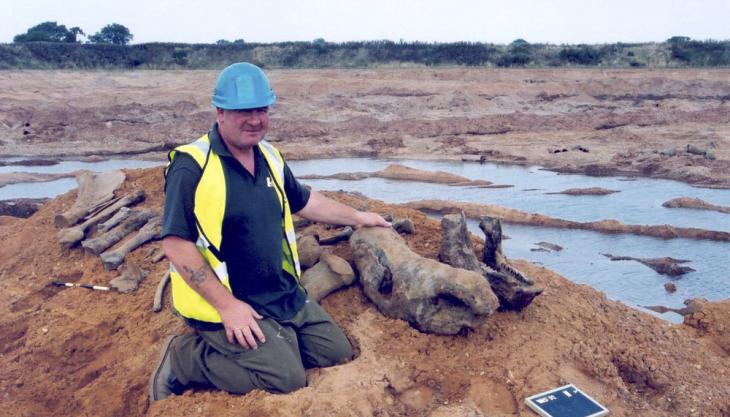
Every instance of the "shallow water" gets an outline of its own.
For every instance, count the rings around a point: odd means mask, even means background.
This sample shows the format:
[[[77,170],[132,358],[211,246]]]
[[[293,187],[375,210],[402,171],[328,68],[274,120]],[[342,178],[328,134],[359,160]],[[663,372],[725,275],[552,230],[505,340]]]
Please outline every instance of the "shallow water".
[[[423,199],[439,199],[498,205],[578,221],[590,221],[614,218],[629,224],[662,224],[730,231],[730,214],[686,209],[668,209],[661,206],[663,202],[680,196],[700,198],[717,205],[730,205],[730,191],[698,188],[674,181],[649,179],[629,181],[614,177],[590,177],[582,175],[563,175],[533,167],[526,167],[486,164],[420,161],[391,161],[360,159],[294,161],[289,164],[296,175],[314,174],[327,175],[339,172],[378,171],[393,162],[419,169],[445,171],[472,179],[484,179],[500,184],[513,184],[513,188],[497,189],[481,189],[371,178],[358,181],[330,180],[304,180],[315,189],[358,191],[370,197],[393,203],[400,203]],[[682,239],[669,240],[626,234],[604,234],[589,231],[547,228],[505,224],[503,233],[511,238],[503,242],[504,253],[510,258],[525,259],[544,266],[576,282],[586,284],[606,293],[608,297],[634,306],[657,305],[679,308],[687,298],[702,297],[712,300],[730,298],[730,288],[727,284],[730,268],[727,258],[730,253],[730,243]],[[692,260],[686,265],[696,269],[677,280],[664,276],[635,261],[611,261],[599,253],[640,257],[670,257]],[[548,195],[544,193],[587,187],[600,187],[621,191],[607,196],[582,196]],[[532,251],[541,240],[564,246],[561,252],[546,252]],[[677,293],[666,293],[663,284],[671,281],[677,285]],[[681,317],[673,312],[659,316],[672,321],[681,321]],[[469,221],[470,230],[478,236],[483,236],[475,221]],[[540,190],[522,191],[536,188]]]
[[[491,204],[582,222],[609,219],[616,219],[628,224],[668,224],[685,227],[695,227],[714,230],[730,231],[730,216],[723,213],[685,209],[670,209],[662,207],[663,202],[679,197],[699,198],[716,205],[730,206],[730,190],[704,189],[669,180],[639,179],[628,181],[624,178],[612,177],[591,177],[583,175],[564,175],[534,167],[508,166],[504,165],[450,162],[356,159],[293,161],[289,163],[296,175],[315,174],[326,175],[342,172],[362,171],[367,172],[378,171],[393,162],[415,168],[432,171],[440,170],[475,180],[479,179],[515,186],[510,188],[484,189],[433,184],[413,183],[376,178],[370,178],[357,182],[338,180],[305,180],[314,187],[328,190],[356,188],[364,194],[390,202],[399,203],[423,199],[444,199],[482,204]],[[620,191],[614,194],[603,196],[585,196],[547,195],[548,192],[560,192],[569,188],[582,188],[599,187]]]
[[[145,168],[163,165],[164,162],[128,159],[111,159],[104,161],[93,162],[71,161],[60,161],[57,165],[41,166],[0,166],[0,173],[24,172],[35,173],[62,173],[80,170],[88,170],[96,172],[105,172],[118,169],[124,169]],[[77,181],[73,178],[63,178],[54,181],[30,183],[23,183],[8,185],[0,188],[0,200],[20,198],[51,198],[77,187]],[[20,158],[4,159],[5,162],[19,159]]]

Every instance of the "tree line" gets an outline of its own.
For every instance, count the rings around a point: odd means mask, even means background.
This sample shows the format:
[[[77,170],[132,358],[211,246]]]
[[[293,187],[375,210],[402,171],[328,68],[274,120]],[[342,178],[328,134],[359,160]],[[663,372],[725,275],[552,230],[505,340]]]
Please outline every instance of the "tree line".
[[[548,67],[571,66],[628,67],[707,67],[730,66],[730,41],[696,40],[683,36],[675,36],[661,43],[630,43],[562,45],[531,43],[523,39],[517,39],[507,45],[477,42],[430,43],[383,40],[347,42],[328,42],[321,38],[306,42],[250,43],[240,39],[229,41],[222,39],[213,44],[153,43],[129,45],[133,37],[125,26],[115,23],[106,26],[83,43],[77,38],[84,33],[79,27],[67,28],[54,22],[44,22],[15,37],[14,44],[0,44],[0,69],[21,68],[49,68],[89,69],[94,68],[149,69],[187,68],[194,69],[219,68],[236,61],[249,61],[263,67],[304,68],[348,68],[413,65],[436,66],[452,65],[494,67]]]
[[[64,25],[60,25],[56,22],[47,21],[39,24],[28,29],[26,33],[16,35],[13,40],[14,43],[39,42],[72,43],[80,43],[79,36],[84,36],[86,35],[82,29],[78,27],[74,27],[68,28]],[[127,45],[134,37],[126,26],[116,23],[112,23],[105,26],[98,32],[88,37],[87,42],[91,44]]]

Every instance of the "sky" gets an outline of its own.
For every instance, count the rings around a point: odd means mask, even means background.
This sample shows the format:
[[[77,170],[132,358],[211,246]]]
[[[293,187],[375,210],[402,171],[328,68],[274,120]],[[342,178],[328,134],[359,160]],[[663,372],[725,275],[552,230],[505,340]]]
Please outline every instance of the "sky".
[[[376,40],[440,42],[467,41],[506,44],[520,37],[532,43],[570,43],[659,42],[674,36],[687,36],[693,39],[730,40],[730,0],[399,0],[305,0],[257,0],[3,0],[0,4],[0,43],[11,43],[14,36],[39,23],[52,20],[70,27],[78,26],[90,36],[109,23],[119,23],[129,28],[134,37],[132,43],[163,42],[212,43],[220,39],[230,40],[243,39],[247,42],[309,41],[319,38],[335,42],[359,40]]]

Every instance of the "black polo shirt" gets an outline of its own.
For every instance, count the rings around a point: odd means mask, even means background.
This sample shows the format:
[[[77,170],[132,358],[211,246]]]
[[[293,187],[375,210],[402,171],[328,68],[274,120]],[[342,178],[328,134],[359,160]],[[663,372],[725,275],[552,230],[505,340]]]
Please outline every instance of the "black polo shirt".
[[[228,188],[222,233],[221,260],[226,262],[232,291],[235,297],[248,303],[263,316],[281,320],[293,317],[305,303],[306,295],[291,275],[282,269],[282,237],[282,211],[266,160],[258,147],[254,147],[255,161],[255,175],[251,175],[230,153],[218,133],[217,124],[214,124],[209,133],[212,151],[220,156]],[[194,214],[194,196],[196,187],[202,175],[202,170],[190,155],[179,153],[170,166],[166,177],[164,217],[162,237],[174,235],[195,243],[198,237]],[[298,182],[286,164],[284,168],[285,190],[292,213],[298,212],[307,204],[311,192]],[[194,327],[201,327],[199,322],[193,322]]]

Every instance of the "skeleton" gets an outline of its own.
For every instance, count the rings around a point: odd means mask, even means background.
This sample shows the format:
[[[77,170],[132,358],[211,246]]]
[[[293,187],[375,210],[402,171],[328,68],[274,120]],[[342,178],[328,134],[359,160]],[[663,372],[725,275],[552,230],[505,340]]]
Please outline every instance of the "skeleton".
[[[146,224],[142,227],[136,235],[122,243],[119,247],[113,250],[102,253],[101,256],[105,269],[109,270],[113,270],[120,266],[124,260],[125,256],[132,251],[149,241],[158,238],[162,229],[162,216],[158,215],[148,219]]]
[[[83,171],[78,174],[76,178],[79,185],[78,195],[76,200],[70,209],[63,213],[57,214],[54,221],[56,227],[60,228],[72,226],[85,216],[102,207],[114,198],[114,191],[124,182],[125,174],[121,171],[117,170],[99,174],[96,174],[89,171]]]
[[[422,257],[409,249],[405,241],[392,228],[371,227],[357,230],[350,239],[354,259],[366,296],[376,304],[381,312],[390,317],[406,320],[420,331],[443,334],[457,334],[465,328],[475,328],[499,306],[499,301],[490,288],[488,283],[479,273],[451,267],[434,260]]]
[[[59,240],[62,245],[68,248],[73,246],[84,239],[86,231],[101,222],[103,222],[113,216],[119,210],[125,207],[133,205],[137,203],[145,198],[144,190],[138,189],[118,200],[89,218],[84,222],[75,226],[59,230],[58,235]]]

